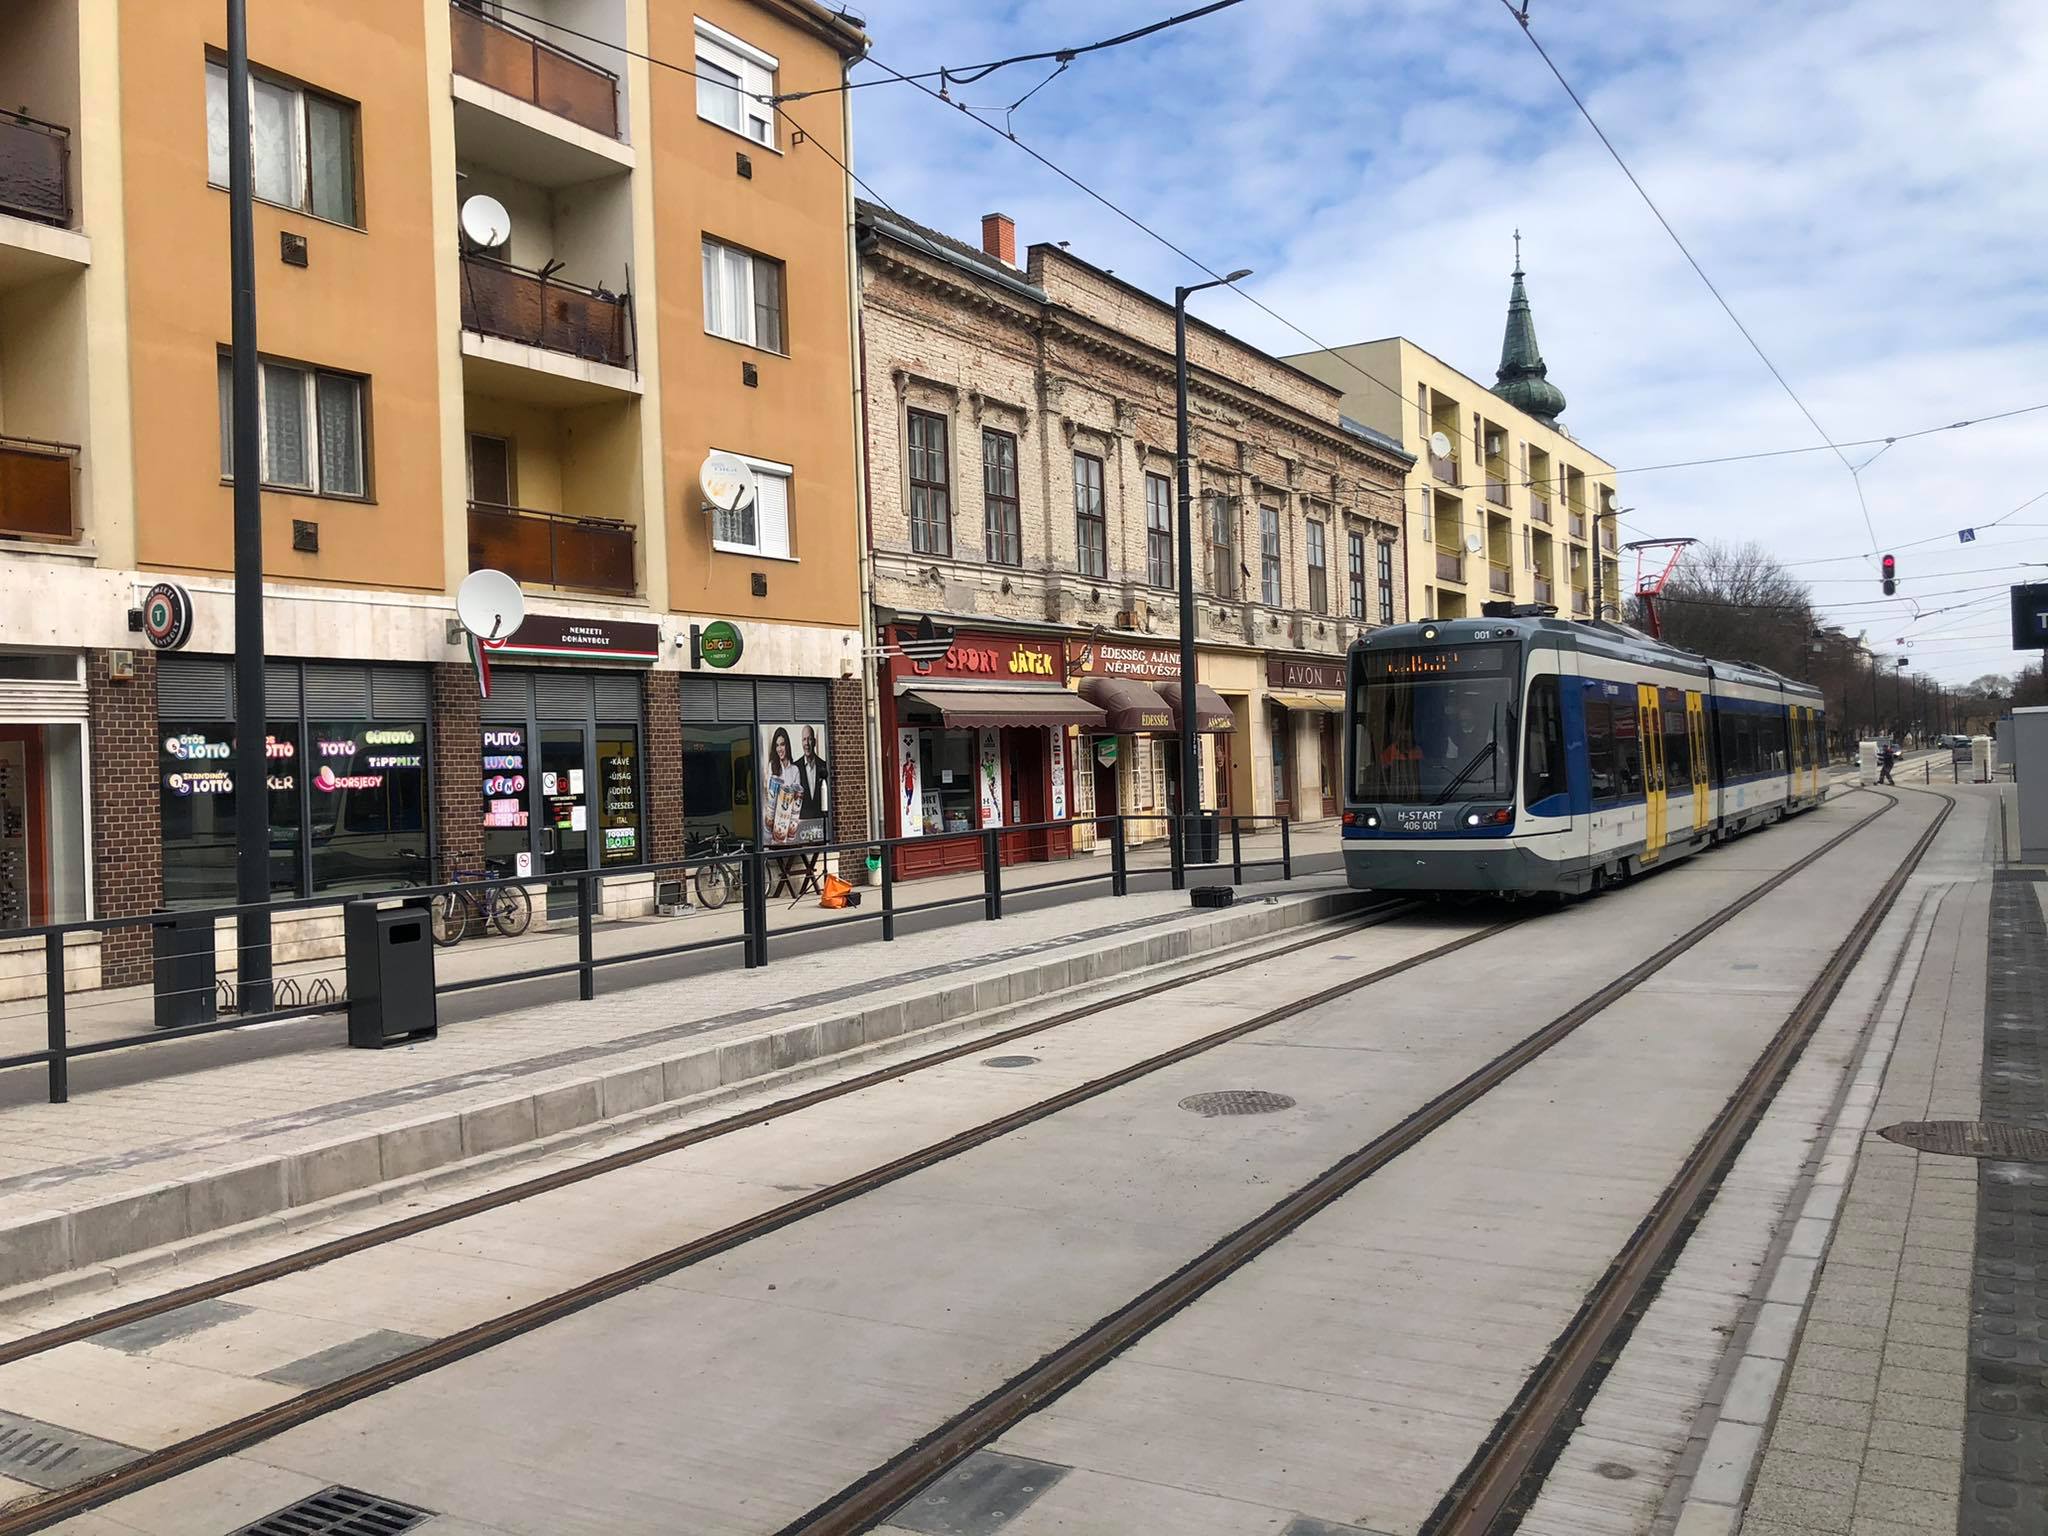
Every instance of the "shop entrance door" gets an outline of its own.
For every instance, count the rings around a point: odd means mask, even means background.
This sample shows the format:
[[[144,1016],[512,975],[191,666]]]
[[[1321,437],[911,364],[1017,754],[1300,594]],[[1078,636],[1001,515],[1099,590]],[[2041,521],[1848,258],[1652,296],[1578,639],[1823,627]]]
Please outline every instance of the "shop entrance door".
[[[1215,743],[1217,809],[1219,816],[1226,819],[1236,814],[1233,796],[1234,767],[1231,749],[1231,733],[1219,732],[1209,737]]]
[[[538,754],[542,866],[545,874],[569,873],[590,868],[591,766],[588,761],[588,734],[584,726],[547,725],[540,728]],[[573,916],[578,909],[578,890],[573,884],[563,883],[548,887],[547,914],[550,918]]]
[[[1101,737],[1092,741],[1090,754],[1094,778],[1094,793],[1098,838],[1105,842],[1112,837],[1114,820],[1119,813],[1119,771],[1117,759],[1121,749],[1121,739],[1113,737]],[[1105,765],[1101,760],[1102,745],[1108,743],[1112,753],[1112,761]]]
[[[1269,729],[1271,737],[1274,815],[1291,819],[1294,814],[1294,782],[1292,742],[1293,718],[1284,708],[1269,709]]]
[[[44,765],[41,728],[33,726],[0,726],[0,930],[25,927],[49,921]]]
[[[1013,827],[1045,822],[1049,814],[1046,796],[1046,757],[1043,731],[1034,729],[1006,729],[999,732],[1003,765],[1006,825]],[[1045,831],[1003,833],[1001,839],[1001,859],[1004,864],[1047,859]]]

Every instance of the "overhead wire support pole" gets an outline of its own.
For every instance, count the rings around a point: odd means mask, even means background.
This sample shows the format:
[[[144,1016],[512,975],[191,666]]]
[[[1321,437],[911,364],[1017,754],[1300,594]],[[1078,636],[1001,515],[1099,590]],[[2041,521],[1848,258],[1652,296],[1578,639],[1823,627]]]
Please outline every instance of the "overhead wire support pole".
[[[258,370],[249,71],[245,0],[226,0],[231,276],[232,439],[231,443],[236,731],[234,760],[237,902],[247,908],[238,917],[237,956],[240,1012],[251,1014],[269,1011],[272,971],[269,862],[270,854]]]

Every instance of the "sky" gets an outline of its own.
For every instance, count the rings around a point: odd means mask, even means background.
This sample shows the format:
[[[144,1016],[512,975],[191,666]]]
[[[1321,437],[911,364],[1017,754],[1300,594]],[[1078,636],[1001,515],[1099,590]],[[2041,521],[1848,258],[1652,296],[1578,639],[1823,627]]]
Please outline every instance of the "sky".
[[[2018,667],[2006,637],[2009,583],[2048,575],[2048,410],[1895,444],[1861,471],[1868,523],[1850,472],[1884,444],[1833,451],[1751,348],[1596,138],[1500,0],[1246,0],[1234,8],[1074,64],[1007,118],[1017,138],[1217,271],[1253,267],[1245,286],[1299,331],[1224,290],[1195,300],[1205,319],[1276,353],[1401,333],[1489,385],[1498,362],[1517,228],[1542,351],[1576,437],[1619,468],[1624,537],[1755,539],[1794,567],[1835,622],[1946,683]],[[1758,0],[1529,0],[1530,27],[1751,333],[1833,442],[1875,439],[2048,402],[2048,8],[2033,0],[1802,0],[1793,6]],[[1158,293],[1201,276],[1189,263],[955,107],[896,82],[854,91],[854,168],[874,195],[907,216],[975,241],[983,212],[1015,217],[1020,243],[1070,240],[1074,253]],[[858,0],[878,59],[905,73],[1090,42],[1192,7],[1196,0]],[[1022,64],[952,93],[997,123],[1052,67]],[[1814,447],[1818,451],[1709,467],[1648,470],[1680,460]],[[1881,600],[1875,555],[1897,553],[1901,598]]]

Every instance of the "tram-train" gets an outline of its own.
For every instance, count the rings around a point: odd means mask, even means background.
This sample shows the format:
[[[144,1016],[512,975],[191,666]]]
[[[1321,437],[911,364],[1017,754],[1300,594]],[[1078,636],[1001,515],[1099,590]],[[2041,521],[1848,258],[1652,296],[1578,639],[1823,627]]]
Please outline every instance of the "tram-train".
[[[1348,881],[1356,889],[1579,895],[1673,861],[1733,835],[1821,803],[1827,725],[1823,697],[1816,689],[1755,666],[1709,660],[1616,624],[1560,621],[1543,608],[1378,628],[1353,642],[1347,664],[1343,845]]]

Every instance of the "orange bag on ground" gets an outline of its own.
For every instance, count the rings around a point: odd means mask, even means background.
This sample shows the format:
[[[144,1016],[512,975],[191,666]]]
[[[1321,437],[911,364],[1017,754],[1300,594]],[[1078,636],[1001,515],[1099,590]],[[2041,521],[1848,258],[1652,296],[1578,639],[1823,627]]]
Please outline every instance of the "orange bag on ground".
[[[846,907],[848,903],[848,895],[852,889],[850,882],[828,872],[824,877],[821,897],[819,905],[824,908],[837,909]]]

